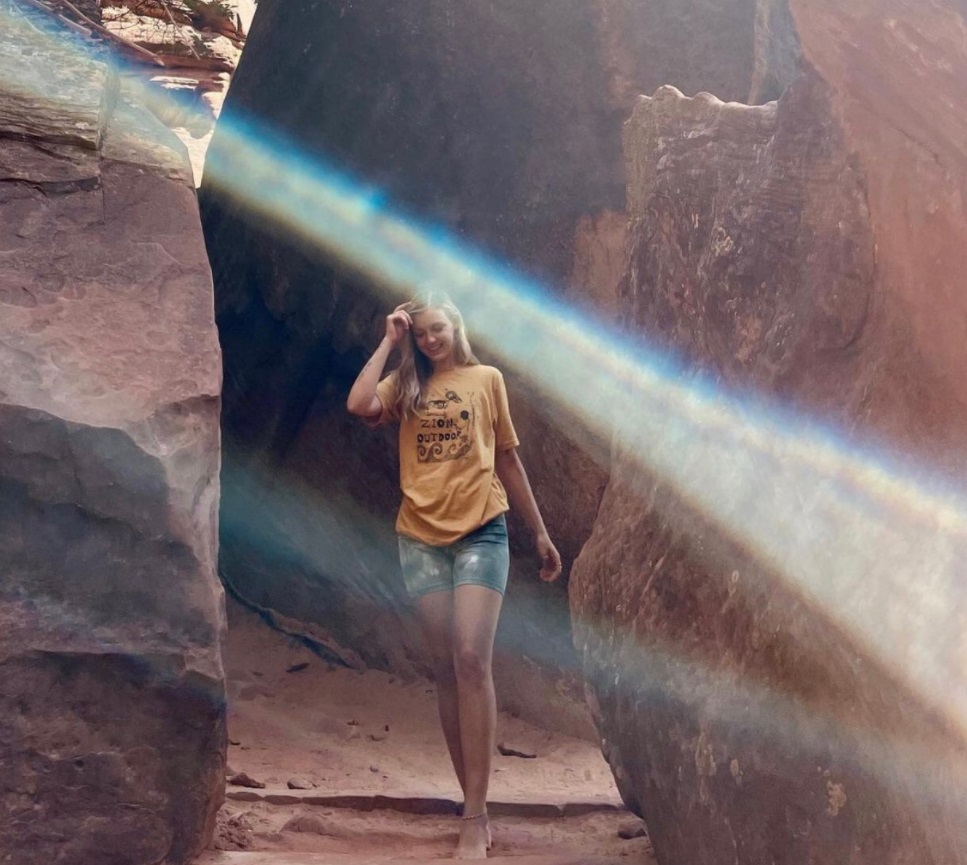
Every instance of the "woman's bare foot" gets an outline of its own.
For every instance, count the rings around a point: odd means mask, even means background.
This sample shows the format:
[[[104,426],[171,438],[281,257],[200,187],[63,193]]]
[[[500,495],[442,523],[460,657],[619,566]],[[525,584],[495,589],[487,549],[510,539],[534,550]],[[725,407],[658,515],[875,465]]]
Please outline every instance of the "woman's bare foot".
[[[468,819],[462,819],[460,835],[454,858],[459,859],[485,859],[488,851],[492,846],[492,841],[488,817],[485,813]]]

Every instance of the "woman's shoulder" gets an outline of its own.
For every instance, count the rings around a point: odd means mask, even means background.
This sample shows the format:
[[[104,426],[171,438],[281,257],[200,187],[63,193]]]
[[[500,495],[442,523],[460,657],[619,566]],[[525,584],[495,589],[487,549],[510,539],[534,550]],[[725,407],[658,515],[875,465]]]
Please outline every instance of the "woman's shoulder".
[[[502,378],[502,374],[499,369],[493,366],[480,363],[475,364],[464,365],[463,370],[472,375],[490,380],[493,379]]]
[[[467,372],[463,380],[470,386],[490,394],[493,398],[500,399],[500,395],[506,392],[506,385],[502,373],[497,367],[480,363],[464,367]]]

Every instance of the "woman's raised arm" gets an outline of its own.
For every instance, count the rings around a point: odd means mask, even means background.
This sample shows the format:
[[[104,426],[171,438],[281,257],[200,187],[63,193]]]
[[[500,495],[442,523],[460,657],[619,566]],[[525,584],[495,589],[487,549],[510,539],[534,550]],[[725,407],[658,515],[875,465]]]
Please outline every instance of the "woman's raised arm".
[[[386,333],[371,357],[360,372],[347,397],[347,409],[351,414],[365,418],[373,418],[381,414],[383,408],[376,394],[376,389],[390,354],[411,326],[412,320],[407,310],[409,303],[405,303],[398,306],[386,319]]]

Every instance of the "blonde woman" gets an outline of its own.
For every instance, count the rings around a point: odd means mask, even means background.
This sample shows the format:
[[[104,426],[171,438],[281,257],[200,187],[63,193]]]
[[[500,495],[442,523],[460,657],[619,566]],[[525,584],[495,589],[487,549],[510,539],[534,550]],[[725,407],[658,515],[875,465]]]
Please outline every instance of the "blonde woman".
[[[347,401],[347,410],[374,425],[399,422],[400,482],[403,498],[396,524],[403,577],[409,595],[413,598],[434,664],[440,718],[446,742],[465,799],[456,858],[485,858],[491,842],[486,800],[495,741],[496,710],[492,673],[492,646],[510,565],[505,517],[509,498],[530,527],[541,562],[540,578],[553,582],[561,573],[561,559],[548,534],[516,449],[519,443],[510,416],[503,376],[496,368],[480,364],[471,351],[460,312],[444,293],[429,293],[399,306],[387,317],[385,336],[353,385]],[[402,354],[399,368],[383,378],[384,365],[395,348]]]

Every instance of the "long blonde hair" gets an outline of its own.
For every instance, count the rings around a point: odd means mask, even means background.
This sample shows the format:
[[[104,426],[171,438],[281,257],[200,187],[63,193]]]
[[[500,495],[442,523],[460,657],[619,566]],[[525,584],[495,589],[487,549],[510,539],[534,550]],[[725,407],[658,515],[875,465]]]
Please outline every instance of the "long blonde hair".
[[[401,364],[394,373],[397,377],[397,399],[394,407],[399,418],[412,416],[425,406],[427,384],[433,372],[432,362],[417,348],[411,329],[400,342]],[[480,364],[470,347],[462,315],[448,295],[441,291],[427,291],[417,295],[411,300],[407,310],[411,318],[430,309],[440,309],[447,317],[454,328],[453,350],[455,366],[475,365]]]

